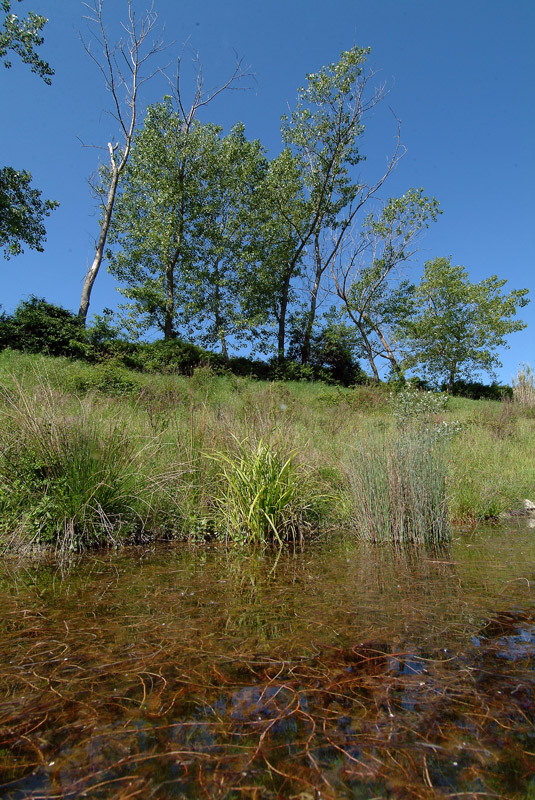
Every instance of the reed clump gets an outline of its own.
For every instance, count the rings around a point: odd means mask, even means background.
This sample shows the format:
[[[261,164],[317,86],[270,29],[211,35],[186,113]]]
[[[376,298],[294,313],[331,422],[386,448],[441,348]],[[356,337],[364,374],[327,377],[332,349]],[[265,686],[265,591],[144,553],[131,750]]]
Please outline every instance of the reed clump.
[[[347,466],[351,518],[358,535],[367,540],[377,542],[438,544],[449,540],[451,533],[448,518],[446,484],[447,468],[443,441],[431,430],[412,427],[404,431],[391,433],[378,431],[358,437]]]
[[[512,379],[513,397],[514,402],[522,406],[531,408],[535,407],[535,374],[530,364],[521,364],[516,377]]]

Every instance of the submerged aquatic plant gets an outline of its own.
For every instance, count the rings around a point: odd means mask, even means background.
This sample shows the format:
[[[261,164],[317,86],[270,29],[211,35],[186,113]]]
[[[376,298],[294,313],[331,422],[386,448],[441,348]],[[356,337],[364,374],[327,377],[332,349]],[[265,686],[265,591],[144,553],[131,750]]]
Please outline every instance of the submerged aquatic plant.
[[[430,430],[409,428],[403,432],[389,435],[382,432],[376,432],[360,438],[355,447],[348,466],[349,490],[353,523],[362,537],[375,542],[388,541],[392,542],[437,543],[447,541],[450,537],[446,497],[446,462],[443,441]]]
[[[216,499],[216,514],[219,527],[224,527],[230,540],[246,543],[270,543],[301,538],[304,518],[310,506],[301,473],[294,463],[294,454],[286,455],[264,441],[253,442],[246,440],[237,443],[236,453],[232,454],[217,452],[210,456],[219,464],[222,492]]]

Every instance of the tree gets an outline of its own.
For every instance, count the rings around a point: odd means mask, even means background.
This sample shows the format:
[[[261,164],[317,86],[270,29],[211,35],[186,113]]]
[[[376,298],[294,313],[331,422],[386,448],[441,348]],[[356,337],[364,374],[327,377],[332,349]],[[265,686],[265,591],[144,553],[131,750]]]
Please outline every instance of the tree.
[[[11,167],[2,167],[0,171],[0,247],[4,248],[4,255],[6,259],[23,252],[23,244],[40,252],[43,252],[43,243],[46,237],[46,231],[43,221],[58,204],[56,201],[42,200],[40,191],[31,187],[31,174],[26,171],[18,171]]]
[[[525,323],[515,318],[518,309],[528,305],[528,289],[514,290],[507,294],[501,294],[506,281],[494,275],[477,283],[470,283],[466,269],[462,266],[452,266],[451,259],[442,257],[426,262],[422,282],[414,289],[411,315],[397,329],[405,351],[404,366],[413,369],[421,367],[425,377],[437,383],[445,382],[451,391],[458,379],[469,379],[481,371],[491,372],[501,364],[496,351],[501,347],[507,347],[506,336],[527,327]]]
[[[11,11],[12,4],[11,0],[0,0],[0,7],[5,14],[0,35],[0,56],[6,68],[10,68],[12,64],[8,56],[9,51],[14,52],[21,58],[22,62],[31,66],[31,71],[39,75],[47,84],[51,84],[51,77],[54,75],[54,71],[47,62],[40,58],[36,50],[44,41],[41,32],[47,21],[46,18],[31,11],[26,18],[20,18]]]
[[[339,60],[307,76],[307,85],[298,90],[298,102],[291,114],[282,118],[282,139],[294,156],[300,172],[307,212],[296,219],[285,213],[297,243],[287,263],[286,273],[293,278],[300,264],[305,265],[302,285],[309,286],[309,301],[301,357],[304,364],[309,360],[310,345],[322,279],[335,259],[346,232],[362,208],[383,184],[402,154],[398,131],[397,145],[384,171],[371,185],[355,174],[355,168],[364,160],[359,150],[359,141],[364,130],[366,117],[385,95],[384,87],[369,88],[375,73],[364,69],[370,49],[355,47],[341,53]],[[284,319],[281,315],[278,342],[279,359],[284,357]],[[284,215],[286,210],[281,206],[280,213]],[[326,230],[332,235],[325,239]]]
[[[8,165],[0,169],[0,245],[4,250],[5,258],[23,253],[23,244],[42,253],[46,232],[43,220],[59,203],[41,199],[41,192],[31,186],[31,174],[25,170],[19,171]],[[31,65],[31,71],[37,74],[49,85],[54,71],[47,62],[40,58],[36,50],[45,41],[40,33],[47,21],[45,17],[29,12],[26,18],[21,19],[11,11],[11,0],[1,0],[0,7],[5,14],[0,35],[0,56],[6,68],[11,68],[12,64],[8,56],[10,51],[16,53],[21,59],[23,63]]]
[[[109,270],[123,285],[119,291],[133,302],[130,328],[142,332],[153,327],[159,328],[166,339],[173,338],[177,331],[177,322],[186,320],[185,306],[190,294],[185,290],[198,259],[198,242],[194,232],[203,209],[202,182],[205,155],[210,152],[220,131],[215,125],[203,125],[193,118],[186,125],[183,116],[174,109],[171,97],[167,97],[163,102],[148,108],[144,124],[134,138],[131,157],[117,200],[116,210],[110,231]]]
[[[370,214],[359,231],[349,229],[338,249],[338,259],[331,269],[337,293],[343,304],[343,312],[357,328],[362,340],[363,349],[375,379],[379,381],[379,372],[376,361],[380,358],[387,360],[393,373],[401,377],[402,371],[391,343],[390,330],[409,314],[411,287],[409,282],[400,277],[400,268],[415,254],[417,242],[421,234],[437,216],[439,212],[437,201],[424,195],[422,189],[411,189],[401,197],[389,199],[382,211]]]
[[[149,108],[143,127],[135,136],[130,161],[119,192],[110,235],[109,270],[123,285],[120,291],[131,300],[130,327],[142,332],[152,327],[159,328],[166,339],[175,337],[180,326],[207,345],[220,343],[223,356],[227,356],[228,336],[241,336],[252,323],[250,315],[255,305],[245,291],[251,272],[253,234],[249,216],[255,205],[254,193],[266,170],[267,161],[260,143],[247,141],[242,124],[235,126],[227,137],[221,138],[221,128],[210,123],[202,124],[193,116],[184,118],[183,110],[175,108],[171,97]]]
[[[222,355],[228,358],[228,337],[241,341],[250,338],[260,322],[267,316],[264,305],[259,302],[257,268],[257,254],[258,240],[256,236],[260,189],[268,167],[264,149],[258,140],[247,141],[243,124],[237,123],[226,137],[213,139],[210,149],[205,148],[202,160],[202,207],[196,221],[193,234],[197,244],[198,259],[189,286],[189,324],[201,332],[201,342],[209,347],[220,343]]]
[[[122,144],[109,142],[107,147],[109,156],[108,169],[103,174],[107,175],[107,186],[99,185],[99,193],[102,199],[102,212],[100,232],[95,247],[95,255],[84,281],[79,311],[80,318],[85,322],[88,311],[92,289],[103,259],[119,183],[128,163],[137,124],[140,87],[162,69],[145,74],[146,63],[163,50],[164,46],[161,40],[149,41],[154,32],[157,16],[151,9],[139,23],[133,9],[132,0],[128,0],[128,22],[123,26],[127,34],[127,42],[121,41],[115,46],[110,45],[103,22],[103,0],[94,0],[90,21],[96,28],[95,40],[101,47],[102,53],[98,58],[92,52],[90,46],[86,44],[86,50],[103,75],[106,87],[112,96],[114,109],[112,116],[120,126]],[[245,76],[239,60],[230,78],[223,85],[209,91],[205,90],[202,69],[198,66],[197,83],[193,101],[188,111],[183,106],[180,84],[180,59],[178,59],[175,94],[175,101],[181,113],[185,130],[190,128],[199,110],[235,81]],[[121,100],[122,93],[126,95],[126,102]]]
[[[122,25],[127,37],[114,45],[109,42],[103,18],[103,0],[95,0],[94,6],[88,6],[90,13],[88,20],[93,27],[93,39],[84,45],[86,51],[101,72],[106,88],[111,93],[113,109],[111,115],[118,125],[122,139],[121,143],[109,141],[107,146],[109,161],[106,175],[107,183],[105,187],[101,183],[102,212],[99,235],[96,241],[94,258],[85,276],[78,313],[81,320],[85,325],[89,307],[92,289],[102,262],[119,182],[128,162],[137,121],[140,87],[158,71],[144,73],[147,62],[164,49],[161,39],[152,40],[158,16],[150,9],[139,22],[135,14],[132,0],[128,0],[128,21]],[[96,56],[91,47],[94,41],[101,49],[101,53]]]

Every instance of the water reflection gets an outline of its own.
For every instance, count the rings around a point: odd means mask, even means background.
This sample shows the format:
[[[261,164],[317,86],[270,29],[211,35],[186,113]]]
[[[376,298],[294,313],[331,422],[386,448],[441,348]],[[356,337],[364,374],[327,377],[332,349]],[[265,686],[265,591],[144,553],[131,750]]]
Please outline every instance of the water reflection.
[[[332,540],[300,552],[257,552],[167,547],[82,557],[67,563],[4,564],[0,577],[1,622],[0,709],[0,791],[6,798],[114,797],[251,798],[522,797],[535,793],[534,677],[535,615],[533,572],[535,545],[532,532],[494,530],[459,539],[446,551],[399,550]]]

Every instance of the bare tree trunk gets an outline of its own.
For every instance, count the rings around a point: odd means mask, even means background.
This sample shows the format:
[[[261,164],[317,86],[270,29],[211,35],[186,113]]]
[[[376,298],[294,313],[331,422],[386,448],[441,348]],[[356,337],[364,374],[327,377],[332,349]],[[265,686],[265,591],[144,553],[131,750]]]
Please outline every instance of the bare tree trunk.
[[[367,336],[363,325],[359,322],[354,320],[357,328],[360,332],[366,353],[366,357],[370,366],[372,370],[375,381],[379,382],[380,380],[379,374],[375,362],[373,349],[369,340]]]
[[[174,269],[175,263],[171,262],[166,269],[166,299],[164,323],[164,339],[171,339],[174,335],[174,321],[175,311],[174,288]]]
[[[314,241],[315,264],[316,266],[315,277],[310,299],[310,304],[301,352],[301,360],[302,364],[306,364],[310,361],[311,338],[316,315],[317,299],[322,276],[327,266],[323,264],[321,254],[319,239],[320,231],[315,232]]]
[[[85,278],[82,291],[78,316],[85,326],[90,300],[91,292],[100,268],[104,254],[104,250],[111,221],[114,203],[120,175],[114,157],[114,148],[110,142],[108,146],[110,152],[111,178],[106,201],[100,233],[96,245],[94,258]]]
[[[119,125],[122,133],[123,141],[120,157],[115,159],[119,144],[107,144],[110,155],[110,178],[99,236],[95,245],[95,256],[84,280],[78,315],[84,326],[86,322],[92,290],[102,262],[120,178],[127,165],[136,124],[139,87],[158,71],[142,76],[144,63],[163,49],[162,40],[152,41],[146,53],[142,51],[147,38],[153,34],[157,16],[151,9],[139,23],[136,19],[132,0],[128,0],[128,21],[122,25],[128,37],[114,46],[109,43],[103,19],[103,0],[94,0],[94,5],[89,7],[92,15],[86,18],[97,28],[93,39],[102,47],[101,57],[95,56],[91,48],[92,41],[84,45],[87,53],[96,64],[104,78],[105,84],[112,97],[114,109],[112,115]],[[127,101],[121,100],[124,92]]]
[[[379,327],[374,324],[368,316],[366,316],[366,320],[370,325],[377,335],[387,355],[387,357],[390,362],[394,372],[397,376],[399,378],[403,379],[404,377],[402,370],[386,338]]]
[[[285,346],[286,324],[286,320],[288,304],[291,278],[293,273],[293,263],[285,273],[283,283],[280,300],[280,306],[277,343],[277,359],[279,364],[283,364],[285,357]]]

